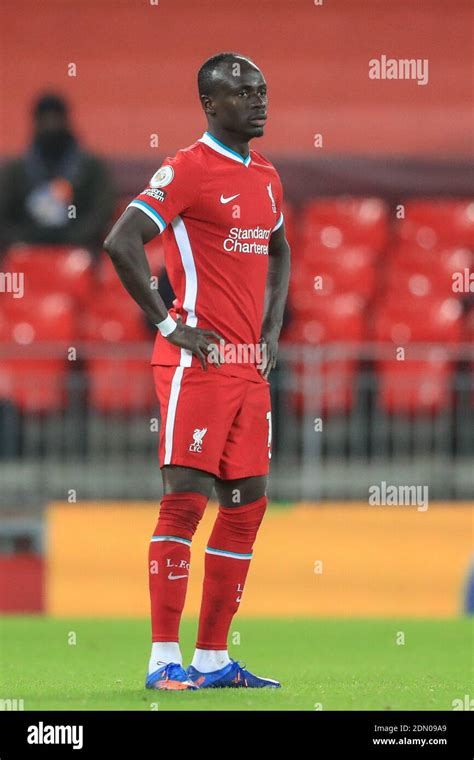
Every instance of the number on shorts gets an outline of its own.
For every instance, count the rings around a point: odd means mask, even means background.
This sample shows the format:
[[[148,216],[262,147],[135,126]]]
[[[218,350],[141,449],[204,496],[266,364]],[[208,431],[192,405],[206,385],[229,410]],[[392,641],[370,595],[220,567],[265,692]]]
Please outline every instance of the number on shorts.
[[[268,458],[271,458],[271,452],[272,432],[271,415],[271,411],[270,411],[266,413],[266,418],[268,421]]]

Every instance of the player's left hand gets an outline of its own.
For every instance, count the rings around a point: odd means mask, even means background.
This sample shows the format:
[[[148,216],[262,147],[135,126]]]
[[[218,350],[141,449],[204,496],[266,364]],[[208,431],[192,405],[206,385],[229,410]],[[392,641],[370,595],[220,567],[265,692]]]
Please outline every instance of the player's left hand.
[[[267,380],[270,371],[276,367],[278,348],[278,333],[270,331],[265,331],[259,341],[262,347],[261,352],[262,360],[259,369],[262,376]]]

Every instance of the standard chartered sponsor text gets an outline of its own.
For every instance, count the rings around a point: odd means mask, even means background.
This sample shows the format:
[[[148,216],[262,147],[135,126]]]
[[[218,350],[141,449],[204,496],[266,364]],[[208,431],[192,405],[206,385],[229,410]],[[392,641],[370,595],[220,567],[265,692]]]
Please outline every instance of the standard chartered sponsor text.
[[[253,228],[244,228],[234,227],[230,228],[228,236],[223,243],[223,248],[226,252],[249,253],[264,255],[268,255],[268,244],[255,242],[257,240],[270,240],[271,230],[257,226]]]

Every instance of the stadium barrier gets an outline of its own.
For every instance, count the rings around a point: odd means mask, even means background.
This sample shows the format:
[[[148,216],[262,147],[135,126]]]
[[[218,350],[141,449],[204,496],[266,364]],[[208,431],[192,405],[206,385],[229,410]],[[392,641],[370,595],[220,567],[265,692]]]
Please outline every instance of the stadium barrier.
[[[473,379],[474,353],[473,345],[412,344],[404,362],[395,360],[393,344],[337,344],[318,346],[282,344],[277,369],[271,373],[273,446],[269,495],[274,501],[367,499],[370,486],[384,481],[391,484],[427,486],[431,500],[471,499],[474,493]],[[45,344],[24,349],[0,348],[0,510],[39,510],[51,500],[130,499],[157,499],[161,494],[161,479],[156,456],[160,422],[149,363],[150,343],[108,347],[89,345],[75,347],[75,359],[67,362],[63,348],[55,351]]]
[[[244,617],[274,616],[297,617],[453,617],[461,614],[463,607],[463,589],[472,550],[472,505],[461,503],[434,504],[425,511],[406,505],[391,506],[335,503],[321,505],[305,502],[283,508],[268,508],[254,547],[254,554],[239,613]],[[122,502],[51,503],[47,510],[46,528],[47,542],[45,611],[55,616],[146,617],[149,611],[147,554],[149,541],[156,522],[158,503]],[[193,540],[191,570],[185,610],[188,616],[199,615],[204,564],[204,551],[216,514],[216,502],[210,502]]]

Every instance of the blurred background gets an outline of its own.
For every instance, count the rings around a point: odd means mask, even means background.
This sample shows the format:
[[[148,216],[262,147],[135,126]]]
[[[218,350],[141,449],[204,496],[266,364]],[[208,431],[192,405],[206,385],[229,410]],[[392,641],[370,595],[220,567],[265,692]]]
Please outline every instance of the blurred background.
[[[274,161],[284,184],[286,233],[292,248],[293,268],[278,367],[271,376],[273,403],[273,454],[269,493],[272,503],[259,542],[241,614],[454,616],[474,608],[469,570],[472,545],[474,366],[474,211],[472,6],[468,0],[410,2],[381,0],[323,2],[270,0],[231,2],[101,0],[77,4],[44,0],[39,15],[35,1],[3,2],[1,13],[2,140],[0,170],[0,610],[11,612],[147,616],[146,548],[162,492],[157,453],[159,418],[149,363],[154,331],[121,285],[101,244],[108,229],[165,158],[198,139],[206,127],[195,87],[197,70],[208,56],[229,49],[254,59],[268,80],[270,116],[265,136],[251,145]],[[369,60],[384,57],[428,62],[428,80],[369,78]],[[369,504],[370,488],[381,484],[428,487],[429,506]],[[215,513],[211,504],[196,538],[196,575],[191,578],[187,612],[198,612],[201,552]],[[159,236],[147,246],[150,265],[169,306],[172,301]],[[288,561],[275,567],[274,547],[286,542]],[[315,587],[316,562],[327,563]]]

